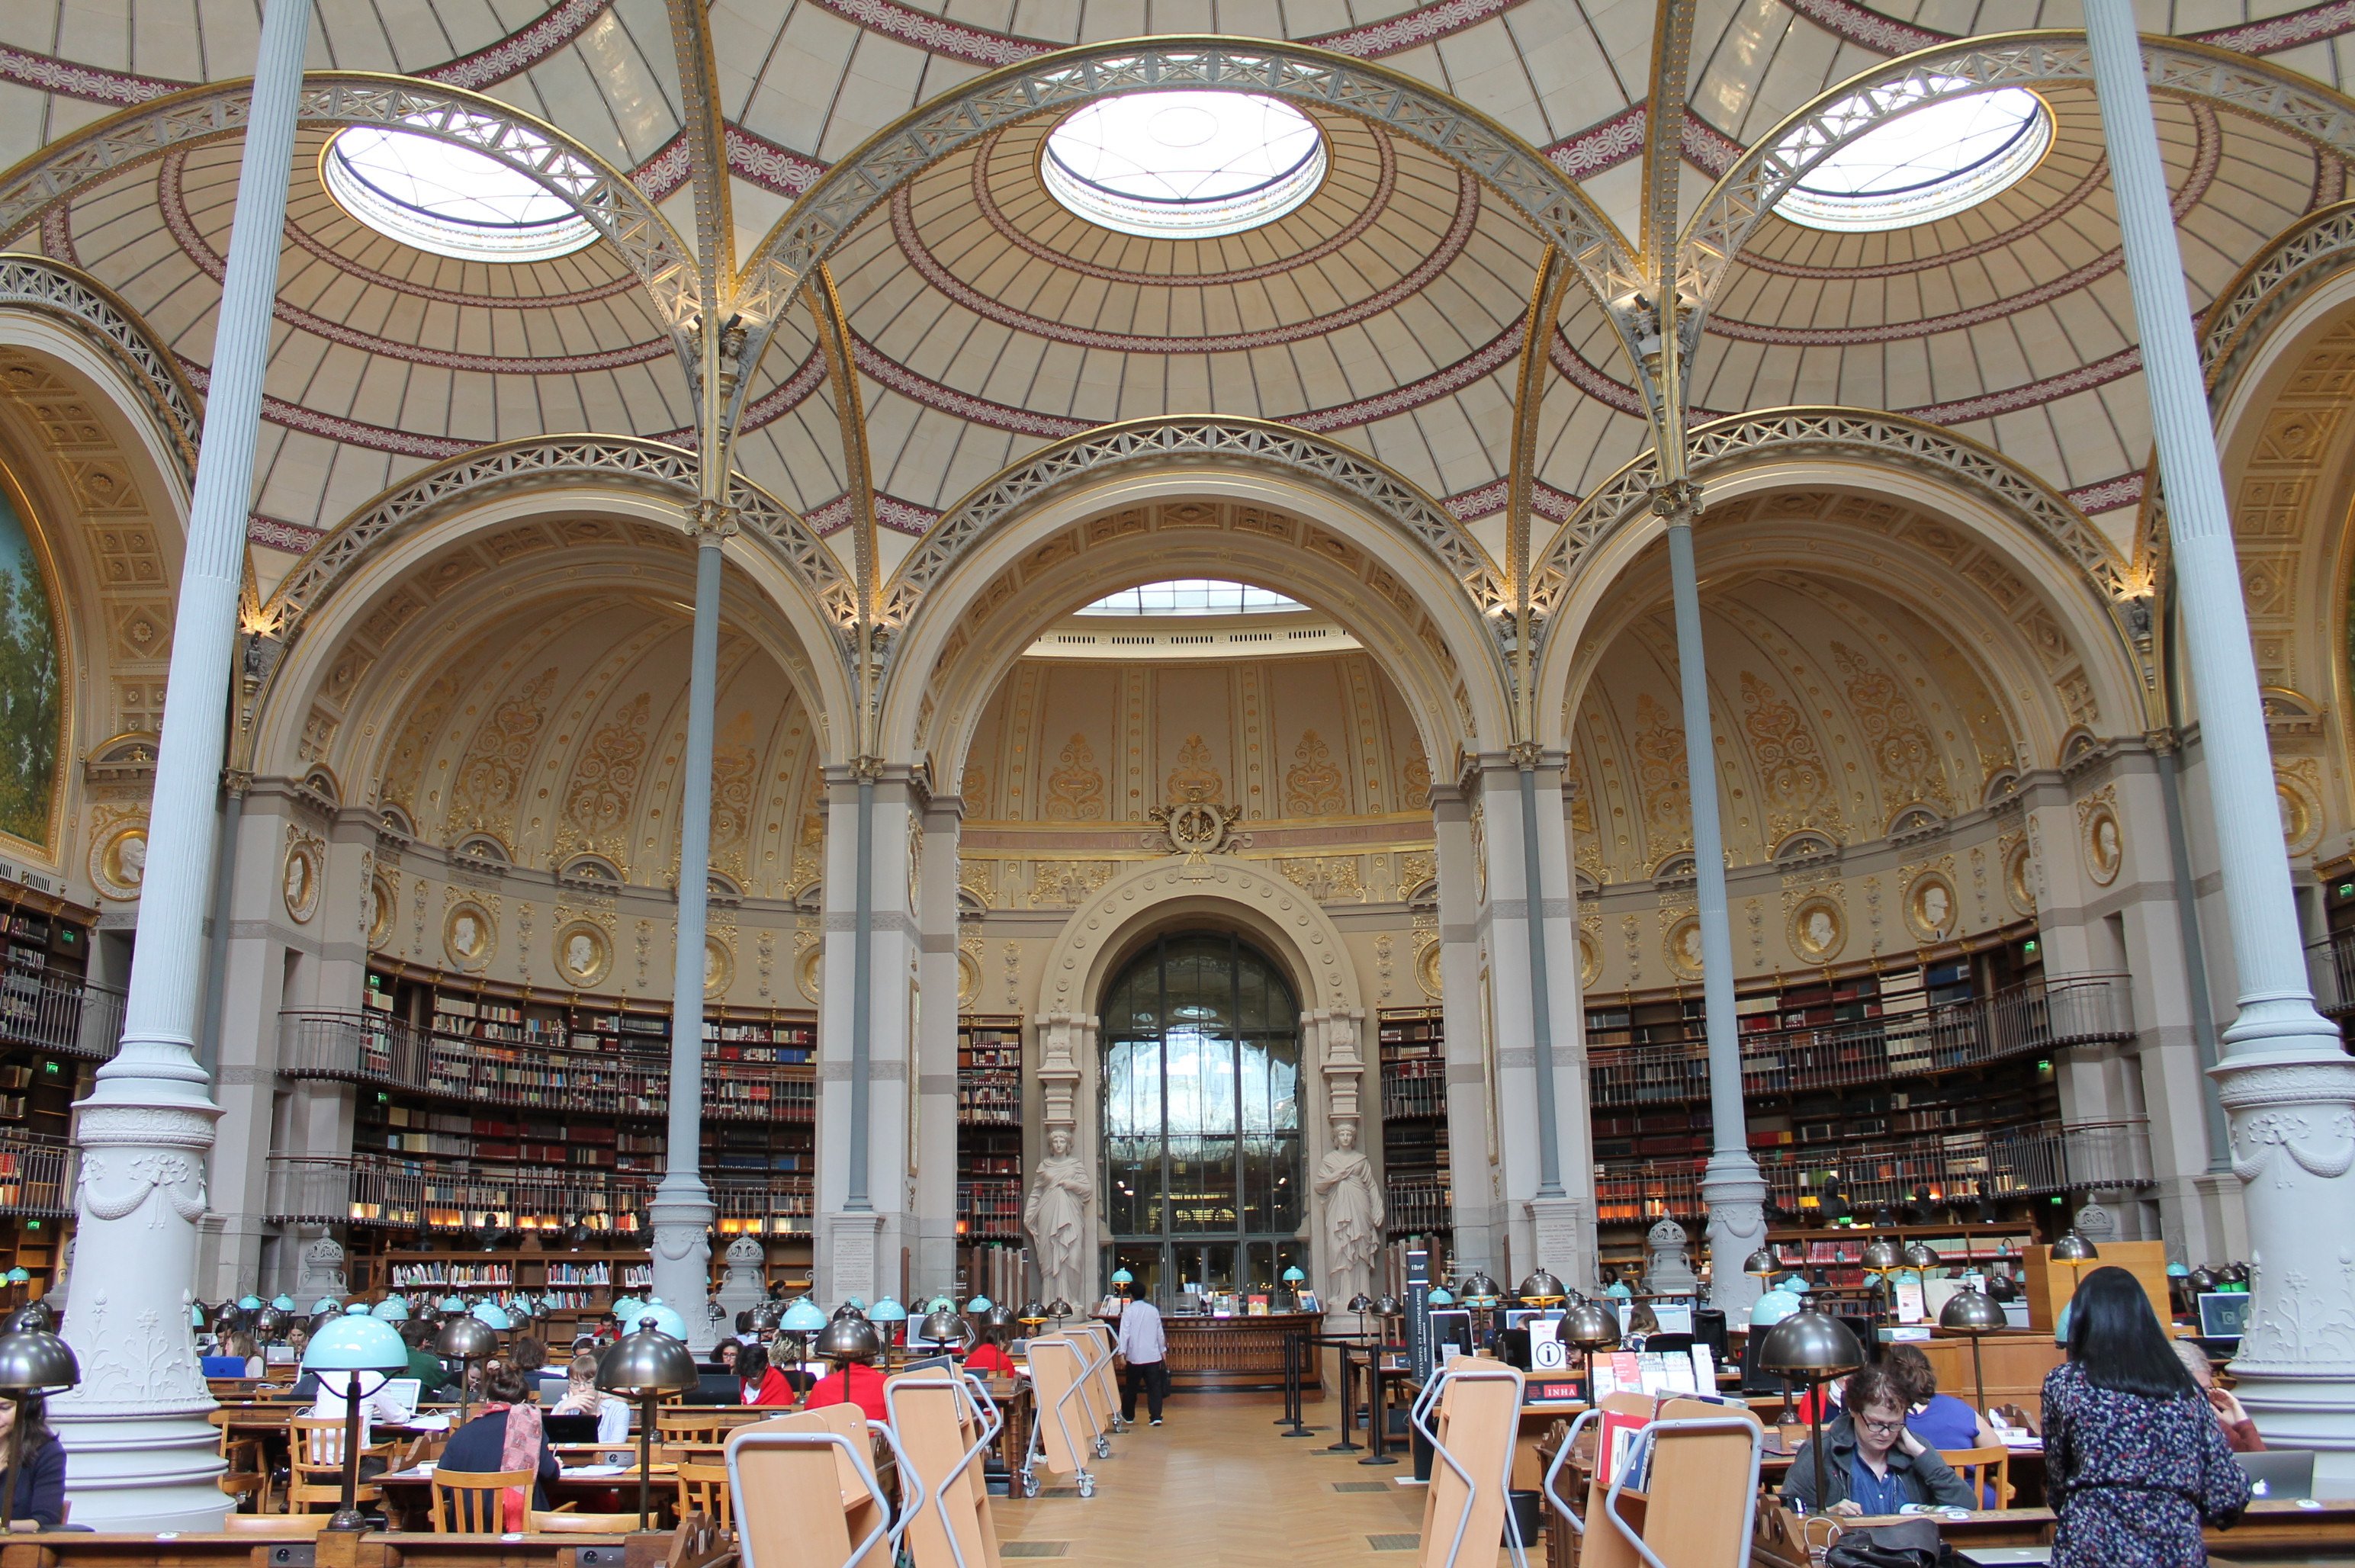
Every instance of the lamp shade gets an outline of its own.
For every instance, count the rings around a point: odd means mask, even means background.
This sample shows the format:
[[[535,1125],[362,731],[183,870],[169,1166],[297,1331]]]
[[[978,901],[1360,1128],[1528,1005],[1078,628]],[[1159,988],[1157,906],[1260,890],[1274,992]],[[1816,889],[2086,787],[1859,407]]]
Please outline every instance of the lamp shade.
[[[2213,1293],[2219,1282],[2215,1272],[2203,1265],[2190,1270],[2187,1279],[2188,1288],[2194,1293]]]
[[[868,1314],[870,1321],[878,1323],[904,1323],[910,1316],[907,1307],[887,1296],[877,1301]]]
[[[2099,1253],[2094,1244],[2073,1228],[2052,1244],[2050,1253],[2051,1261],[2063,1263],[2079,1264],[2097,1260]]]
[[[1046,1317],[1046,1311],[1043,1304],[1033,1300],[1023,1305],[1017,1315],[1017,1320],[1026,1324],[1044,1323]]]
[[[1399,1302],[1392,1296],[1386,1294],[1377,1298],[1373,1306],[1373,1311],[1378,1315],[1388,1317],[1397,1316],[1400,1311]]]
[[[1459,1298],[1471,1306],[1495,1306],[1503,1294],[1496,1280],[1484,1271],[1476,1270],[1463,1284],[1459,1292]]]
[[[699,1373],[684,1340],[655,1328],[642,1328],[614,1341],[601,1356],[596,1381],[599,1390],[634,1399],[662,1396],[698,1386]]]
[[[1364,1293],[1360,1292],[1353,1296],[1347,1305],[1346,1309],[1350,1312],[1363,1314],[1371,1310],[1374,1305],[1371,1298]]]
[[[390,1373],[406,1370],[410,1350],[398,1331],[382,1319],[357,1311],[335,1318],[310,1339],[300,1365],[307,1371],[374,1371]]]
[[[1914,1242],[1902,1249],[1902,1261],[1906,1268],[1920,1272],[1938,1267],[1941,1264],[1938,1254],[1923,1243]]]
[[[322,1314],[341,1314],[342,1305],[334,1297],[322,1297],[314,1303],[311,1310],[314,1317]]]
[[[645,1304],[643,1300],[634,1296],[626,1296],[614,1298],[608,1311],[621,1321],[625,1330],[636,1321],[637,1316]]]
[[[72,1388],[80,1381],[80,1369],[73,1352],[59,1337],[45,1328],[14,1329],[0,1336],[0,1393],[12,1395],[53,1393]]]
[[[1614,1280],[1603,1289],[1602,1294],[1616,1299],[1631,1299],[1634,1293],[1631,1287],[1623,1280]]]
[[[1305,1282],[1306,1276],[1301,1269],[1295,1265],[1285,1269],[1281,1277],[1283,1282],[1288,1285],[1296,1286]]]
[[[445,1314],[464,1313],[468,1309],[465,1301],[456,1295],[451,1295],[443,1297],[436,1304],[437,1309]]]
[[[880,1340],[872,1324],[861,1317],[837,1317],[820,1334],[814,1349],[820,1358],[839,1362],[871,1362],[881,1349]]]
[[[485,1302],[474,1307],[471,1316],[496,1331],[507,1331],[515,1327],[513,1319],[506,1310],[495,1302]]]
[[[259,1311],[264,1305],[262,1299],[251,1293],[239,1298],[236,1305],[240,1311],[252,1312]]]
[[[1444,1286],[1435,1285],[1429,1289],[1426,1299],[1429,1306],[1433,1307],[1452,1307],[1455,1303],[1455,1298]]]
[[[1128,1285],[1134,1283],[1134,1275],[1127,1269],[1124,1267],[1115,1270],[1111,1276],[1111,1283],[1117,1285]]]
[[[826,1315],[807,1297],[796,1298],[786,1309],[780,1321],[780,1326],[786,1333],[807,1334],[823,1329],[827,1324]]]
[[[1521,1284],[1519,1294],[1524,1300],[1535,1302],[1563,1299],[1565,1293],[1559,1278],[1541,1267],[1534,1272]]]
[[[986,1314],[994,1305],[990,1299],[985,1296],[976,1295],[966,1305],[964,1310],[971,1314]]]
[[[986,1317],[986,1325],[992,1328],[1012,1328],[1018,1320],[1012,1309],[1001,1305],[993,1308]]]
[[[8,1314],[5,1320],[0,1320],[0,1333],[12,1333],[23,1331],[54,1331],[55,1320],[48,1307],[44,1302],[37,1300],[23,1305]]]
[[[484,1360],[496,1353],[498,1347],[497,1335],[489,1324],[471,1315],[461,1314],[445,1320],[435,1340],[435,1350],[441,1355],[462,1360]]]
[[[920,1342],[941,1345],[963,1342],[970,1330],[965,1318],[951,1310],[935,1309],[926,1314],[918,1326],[914,1337]]]
[[[1887,1273],[1904,1266],[1903,1252],[1896,1242],[1885,1237],[1879,1237],[1867,1243],[1861,1253],[1861,1266],[1866,1272]]]
[[[642,1329],[650,1324],[655,1330],[682,1342],[687,1339],[687,1328],[683,1316],[668,1306],[658,1302],[649,1302],[636,1314],[636,1322]]]
[[[1811,1383],[1844,1374],[1864,1364],[1864,1349],[1854,1333],[1838,1319],[1811,1308],[1804,1308],[1771,1327],[1760,1347],[1756,1364],[1761,1371]]]
[[[1068,1301],[1059,1297],[1049,1304],[1048,1310],[1050,1316],[1059,1320],[1071,1315],[1072,1309]]]
[[[1565,1312],[1559,1333],[1563,1341],[1582,1350],[1590,1351],[1615,1347],[1621,1339],[1620,1323],[1614,1312],[1596,1302],[1584,1300]]]
[[[371,1311],[373,1316],[379,1320],[390,1322],[407,1320],[410,1316],[409,1304],[404,1297],[393,1294],[376,1303]]]
[[[1778,1270],[1779,1264],[1770,1247],[1761,1247],[1749,1255],[1744,1261],[1742,1272],[1747,1275],[1759,1278],[1771,1278]]]
[[[1753,1305],[1749,1317],[1753,1332],[1770,1328],[1803,1309],[1805,1303],[1798,1294],[1783,1285],[1765,1291]]]
[[[1941,1308],[1938,1322],[1940,1328],[1950,1331],[1976,1335],[1998,1330],[2006,1327],[2007,1318],[2000,1306],[1977,1289],[1967,1288],[1955,1292]]]
[[[2170,1262],[2166,1268],[2166,1275],[2171,1279],[2187,1279],[2190,1272],[2188,1265],[2179,1262]]]
[[[274,1309],[291,1313],[296,1309],[296,1303],[291,1296],[282,1293],[271,1299],[270,1306]],[[21,1270],[11,1270],[10,1279],[15,1280]]]
[[[8,1284],[25,1284],[29,1282],[31,1276],[28,1272],[21,1266],[11,1267],[5,1276]],[[291,1302],[286,1304],[291,1307]]]

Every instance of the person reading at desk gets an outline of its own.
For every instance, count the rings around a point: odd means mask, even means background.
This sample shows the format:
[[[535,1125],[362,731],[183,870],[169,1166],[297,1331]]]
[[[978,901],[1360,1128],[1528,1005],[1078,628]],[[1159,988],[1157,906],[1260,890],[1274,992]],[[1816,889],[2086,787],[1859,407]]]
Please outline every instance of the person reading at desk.
[[[630,1426],[629,1402],[604,1393],[595,1386],[599,1364],[596,1355],[585,1352],[575,1354],[569,1364],[567,1392],[549,1413],[559,1415],[591,1415],[597,1419],[597,1441],[602,1445],[626,1440]]]
[[[760,1345],[740,1348],[734,1359],[734,1370],[740,1381],[741,1403],[749,1406],[790,1407],[795,1403],[796,1388],[783,1370],[771,1364],[767,1350]]]
[[[406,1423],[413,1413],[390,1389],[392,1379],[382,1375],[362,1373],[361,1380],[359,1446],[364,1450],[370,1445],[372,1426],[378,1421],[395,1424]],[[308,1413],[311,1417],[343,1422],[347,1414],[350,1374],[338,1372],[323,1377],[311,1377],[316,1396]],[[369,1479],[388,1467],[384,1457],[363,1455],[358,1474],[361,1480]],[[340,1454],[343,1437],[336,1436],[334,1452]]]
[[[0,1453],[4,1453],[14,1425],[20,1419],[24,1424],[21,1473],[0,1482],[9,1495],[8,1519],[12,1529],[29,1521],[46,1530],[59,1527],[64,1520],[67,1455],[46,1420],[46,1397],[33,1394],[24,1399],[21,1409],[12,1402],[0,1401]]]
[[[480,1413],[453,1432],[437,1465],[442,1471],[478,1473],[532,1472],[537,1479],[528,1500],[521,1488],[507,1488],[501,1499],[503,1529],[510,1532],[525,1529],[529,1509],[549,1508],[545,1487],[559,1475],[559,1465],[545,1436],[540,1410],[531,1398],[522,1375],[506,1364],[497,1363],[484,1381],[487,1402]]]
[[[1970,1488],[1934,1450],[1907,1430],[1911,1389],[1886,1362],[1866,1365],[1848,1380],[1844,1413],[1824,1429],[1823,1497],[1817,1497],[1813,1443],[1800,1445],[1780,1495],[1806,1510],[1845,1517],[1894,1515],[1910,1504],[1969,1509],[1975,1506]]]
[[[880,1351],[879,1339],[871,1326],[860,1319],[837,1319],[818,1337],[818,1353],[836,1361],[836,1370],[819,1380],[809,1391],[805,1408],[814,1409],[844,1403],[858,1404],[871,1421],[889,1421],[884,1376],[870,1363]]]
[[[992,1325],[984,1328],[980,1339],[964,1360],[963,1370],[976,1374],[1012,1378],[1017,1375],[1017,1368],[1006,1348],[1006,1342],[1009,1330],[1003,1326]]]

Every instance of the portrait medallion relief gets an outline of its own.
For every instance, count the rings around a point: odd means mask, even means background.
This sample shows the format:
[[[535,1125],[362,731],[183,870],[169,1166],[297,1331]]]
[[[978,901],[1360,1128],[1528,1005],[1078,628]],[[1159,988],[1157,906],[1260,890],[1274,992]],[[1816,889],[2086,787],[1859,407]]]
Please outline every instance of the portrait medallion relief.
[[[1788,935],[1791,949],[1807,963],[1829,963],[1836,959],[1844,946],[1847,934],[1845,912],[1838,901],[1830,897],[1819,894],[1800,901],[1790,916]]]
[[[577,987],[590,987],[601,983],[611,970],[612,946],[603,930],[591,922],[579,921],[561,927],[554,939],[554,954],[558,969],[569,985]]]
[[[2083,845],[2088,874],[2098,885],[2109,886],[2118,876],[2123,861],[2122,831],[2115,812],[2108,804],[2103,802],[2084,816]]]
[[[1664,939],[1664,955],[1672,971],[1686,978],[1697,979],[1702,976],[1703,965],[1700,928],[1696,916],[1687,915],[1670,925]]]
[[[2016,913],[2025,915],[2034,913],[2036,907],[2031,855],[2028,844],[2023,842],[2015,846],[2006,857],[2004,878],[2005,889]]]
[[[148,844],[145,820],[141,818],[117,826],[92,848],[91,866],[91,881],[109,897],[120,900],[136,900],[142,892]]]
[[[704,990],[708,998],[724,995],[734,978],[734,962],[731,951],[717,937],[707,937],[704,956]]]
[[[806,1000],[813,1004],[820,1002],[824,946],[822,943],[814,943],[799,954],[794,965],[794,976],[796,987]]]
[[[1903,904],[1906,920],[1916,938],[1926,943],[1945,942],[1956,932],[1958,922],[1958,904],[1953,886],[1943,873],[1934,871],[1922,874],[1907,888]]]
[[[1599,979],[1602,972],[1603,961],[1599,946],[1589,934],[1582,931],[1578,937],[1582,988],[1592,988]]]
[[[398,899],[393,888],[385,878],[379,876],[371,879],[368,942],[371,949],[382,948],[389,940],[394,921],[397,917]]]
[[[298,923],[307,923],[316,911],[322,873],[322,857],[316,841],[300,837],[289,844],[282,867],[282,897],[287,914]]]
[[[486,965],[496,944],[496,925],[488,912],[474,901],[463,901],[453,907],[445,917],[443,934],[445,953],[455,966],[466,970],[477,970]]]
[[[1443,983],[1441,961],[1442,944],[1434,940],[1424,943],[1418,951],[1415,965],[1415,973],[1418,985],[1427,998],[1434,1001],[1442,999]]]

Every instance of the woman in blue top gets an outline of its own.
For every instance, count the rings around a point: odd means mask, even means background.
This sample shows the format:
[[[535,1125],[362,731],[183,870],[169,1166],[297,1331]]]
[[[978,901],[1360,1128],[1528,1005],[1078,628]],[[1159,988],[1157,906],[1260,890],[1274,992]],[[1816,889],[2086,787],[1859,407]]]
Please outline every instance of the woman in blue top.
[[[2001,1438],[1980,1413],[1960,1398],[1938,1392],[1934,1371],[1924,1352],[1912,1344],[1898,1344],[1886,1349],[1883,1359],[1907,1389],[1909,1397],[1908,1428],[1931,1447],[1949,1451],[2000,1445]]]
[[[5,1453],[12,1427],[20,1419],[24,1422],[21,1473],[4,1485],[11,1495],[8,1518],[12,1521],[32,1520],[47,1530],[63,1523],[66,1453],[46,1421],[46,1399],[37,1395],[25,1398],[21,1418],[14,1403],[0,1400],[0,1453]]]

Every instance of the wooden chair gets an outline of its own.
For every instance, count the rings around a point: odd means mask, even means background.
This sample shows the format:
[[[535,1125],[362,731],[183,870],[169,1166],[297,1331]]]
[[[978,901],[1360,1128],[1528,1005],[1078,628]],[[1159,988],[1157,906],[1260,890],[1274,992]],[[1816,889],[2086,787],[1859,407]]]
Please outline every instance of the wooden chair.
[[[309,1513],[273,1515],[248,1515],[232,1513],[224,1519],[225,1532],[291,1538],[315,1536],[331,1521],[332,1513]]]
[[[269,1514],[272,1501],[272,1476],[264,1444],[259,1435],[231,1436],[224,1428],[218,1446],[228,1470],[217,1480],[223,1493],[238,1499],[240,1508],[250,1500],[253,1513]]]
[[[432,1529],[436,1533],[496,1534],[504,1531],[501,1499],[507,1488],[522,1488],[527,1498],[538,1478],[533,1469],[512,1472],[468,1472],[437,1469],[431,1477]]]
[[[581,1533],[626,1535],[637,1532],[641,1522],[640,1516],[634,1511],[626,1513],[581,1512],[569,1502],[550,1510],[530,1510],[528,1521],[529,1530],[535,1533]]]
[[[1975,1508],[1987,1507],[1991,1482],[1994,1509],[2009,1509],[2016,1492],[2009,1478],[2009,1450],[1999,1445],[1959,1450],[1940,1450],[1941,1456],[1971,1487]]]
[[[341,1504],[345,1425],[343,1419],[295,1415],[288,1419],[290,1465],[287,1499],[289,1513],[308,1513],[316,1505],[324,1505],[330,1513]],[[360,1482],[355,1491],[357,1503],[379,1502],[382,1489],[372,1482]],[[389,1456],[390,1444],[380,1444],[361,1448],[360,1459]]]
[[[709,1447],[723,1445],[727,1432],[736,1424],[722,1420],[712,1407],[698,1407],[676,1411],[657,1409],[655,1441],[666,1445],[686,1444]]]
[[[678,1516],[682,1519],[699,1512],[723,1531],[733,1530],[733,1516],[726,1467],[723,1462],[679,1462],[676,1473],[678,1494]]]

